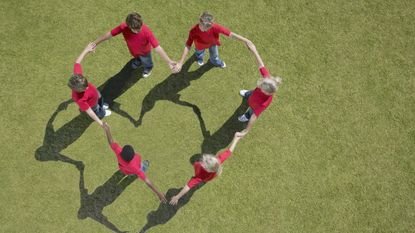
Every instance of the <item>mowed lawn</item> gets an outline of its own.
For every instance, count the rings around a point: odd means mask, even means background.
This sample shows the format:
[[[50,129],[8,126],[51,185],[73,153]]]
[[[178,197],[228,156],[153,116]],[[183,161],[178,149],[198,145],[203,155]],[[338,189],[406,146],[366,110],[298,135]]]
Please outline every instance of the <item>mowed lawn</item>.
[[[415,2],[406,0],[396,1],[333,1],[321,0],[311,1],[249,0],[233,1],[102,1],[4,0],[0,2],[1,105],[0,232],[99,232],[126,231],[210,233],[221,232],[415,232]],[[171,59],[179,60],[189,30],[203,10],[208,10],[216,17],[216,21],[253,41],[271,74],[283,77],[283,84],[272,104],[260,117],[249,134],[240,141],[233,156],[225,162],[222,176],[203,186],[186,197],[176,209],[162,204],[141,180],[121,179],[114,155],[107,144],[103,130],[95,123],[90,124],[74,103],[68,103],[70,90],[67,85],[75,59],[89,42],[121,23],[129,12],[139,11]],[[85,76],[115,101],[113,114],[105,120],[111,126],[114,139],[122,145],[131,144],[151,165],[147,175],[159,189],[171,196],[179,191],[194,173],[189,159],[197,153],[222,151],[230,142],[232,135],[243,126],[235,120],[245,107],[238,93],[241,88],[253,89],[260,76],[253,57],[243,43],[221,36],[220,55],[229,67],[223,69],[199,70],[195,63],[178,75],[173,75],[158,54],[153,53],[155,67],[149,79],[140,79],[140,73],[129,68],[131,58],[121,35],[99,45],[95,54],[88,54],[83,63]],[[139,128],[133,124],[144,111],[145,115]],[[172,99],[180,94],[181,105]]]

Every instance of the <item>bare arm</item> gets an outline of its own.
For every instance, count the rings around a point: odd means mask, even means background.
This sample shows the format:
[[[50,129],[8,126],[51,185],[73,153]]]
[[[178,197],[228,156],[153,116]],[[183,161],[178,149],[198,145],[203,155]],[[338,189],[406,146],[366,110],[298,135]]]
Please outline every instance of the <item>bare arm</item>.
[[[246,128],[240,132],[238,132],[234,135],[240,137],[244,137],[251,129],[253,125],[257,118],[258,117],[254,114],[253,113],[250,119]]]
[[[113,140],[109,126],[106,122],[103,122],[103,128],[106,134],[107,139],[110,146],[114,141]]]
[[[95,45],[93,43],[89,43],[84,49],[78,57],[75,62],[76,63],[81,63],[84,58],[86,55],[87,54],[93,51],[94,51]]]
[[[156,188],[148,178],[147,177],[144,181],[151,190],[157,195],[161,202],[166,203],[167,201],[164,194],[158,191]]]
[[[243,42],[248,43],[251,41],[246,38],[233,32],[231,32],[230,35],[231,38],[236,39]]]
[[[91,108],[88,108],[86,111],[87,114],[96,122],[102,127],[103,125],[103,123]]]
[[[93,43],[95,44],[94,48],[99,44],[104,41],[109,39],[112,38],[112,35],[110,31],[108,32],[96,39]]]
[[[169,203],[172,205],[176,205],[177,204],[179,199],[187,193],[190,189],[191,188],[187,185],[185,185],[185,186],[176,196],[172,197],[172,198]]]
[[[163,60],[165,60],[168,65],[172,70],[175,64],[175,62],[171,60],[167,54],[161,46],[156,46],[158,47],[154,48],[157,53],[161,56]]]
[[[255,46],[252,42],[248,43],[247,44],[247,45],[250,51],[254,54],[257,64],[259,68],[264,67],[264,64],[261,57],[260,56]]]
[[[235,135],[232,141],[230,147],[229,145],[229,149],[232,153],[233,152],[237,144],[242,137],[241,137],[235,133]]]
[[[176,73],[180,72],[181,69],[185,59],[187,56],[190,50],[190,46],[188,46],[186,45],[182,54],[180,61],[178,62],[173,70],[174,73]]]

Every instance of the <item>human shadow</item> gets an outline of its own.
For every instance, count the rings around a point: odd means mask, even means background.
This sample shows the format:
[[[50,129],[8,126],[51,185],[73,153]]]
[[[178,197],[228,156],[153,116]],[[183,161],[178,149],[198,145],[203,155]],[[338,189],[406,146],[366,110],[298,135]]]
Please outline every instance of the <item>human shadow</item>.
[[[116,199],[126,188],[128,186],[136,180],[136,176],[126,176],[121,171],[117,171],[102,185],[96,188],[92,194],[88,194],[88,189],[85,188],[84,175],[82,170],[80,173],[80,183],[79,181],[80,195],[81,206],[78,212],[78,219],[85,219],[88,217],[102,224],[108,228],[115,232],[123,232],[118,229],[114,224],[109,221],[107,217],[103,215],[103,209],[107,206],[113,203]]]
[[[141,125],[145,114],[153,109],[157,101],[164,100],[169,101],[175,104],[186,107],[190,107],[196,115],[200,123],[202,129],[202,133],[205,133],[206,131],[205,125],[199,107],[189,102],[182,100],[179,92],[191,85],[190,82],[201,78],[203,74],[207,72],[214,67],[210,62],[205,64],[196,70],[189,72],[189,68],[196,59],[194,55],[184,63],[180,72],[176,74],[172,74],[168,76],[165,80],[158,84],[147,93],[142,102],[141,108],[140,115],[136,121],[129,113],[128,113],[119,108],[116,109],[117,113],[123,116],[128,119],[137,127]]]
[[[204,135],[204,139],[201,145],[201,152],[190,157],[189,161],[192,165],[195,162],[200,160],[203,153],[215,154],[222,149],[229,145],[234,136],[235,132],[243,130],[247,124],[238,121],[238,116],[244,113],[248,106],[245,100],[242,100],[241,104],[216,132],[211,135],[207,134]],[[189,202],[194,193],[204,185],[202,182],[199,186],[193,188],[185,195],[181,198],[176,206],[161,203],[157,210],[148,213],[147,218],[147,222],[140,231],[142,233],[155,226],[168,222],[177,212],[181,208]],[[181,188],[171,188],[167,191],[166,198],[169,200],[180,192]]]
[[[204,183],[202,183],[193,188],[180,199],[177,204],[173,206],[168,203],[160,203],[158,209],[147,214],[147,224],[138,232],[143,233],[149,229],[157,225],[164,224],[170,220],[177,212],[178,210],[189,202],[194,193],[204,185]],[[182,188],[172,188],[167,191],[166,195],[166,199],[169,200],[174,196],[178,194]]]
[[[79,138],[85,131],[93,121],[86,113],[81,113],[65,124],[57,130],[55,130],[53,124],[58,114],[62,111],[66,110],[69,104],[73,103],[72,99],[70,99],[59,104],[59,105],[48,121],[46,126],[44,138],[42,146],[35,151],[35,158],[39,161],[60,161],[69,163],[75,165],[78,169],[83,167],[82,162],[74,160],[62,154],[61,151],[65,149]],[[137,72],[131,68],[131,61],[126,64],[120,72],[106,81],[105,83],[98,87],[106,103],[113,104],[115,99],[122,95],[127,90],[137,82],[140,78],[137,77]]]
[[[74,103],[70,98],[69,100],[62,102],[51,116],[47,123],[42,146],[36,149],[35,154],[35,159],[42,162],[47,161],[59,161],[71,164],[75,166],[79,170],[81,178],[83,179],[83,175],[84,165],[82,161],[75,160],[63,154],[62,151],[80,138],[93,121],[86,113],[81,113],[55,131],[54,122],[58,114],[62,111],[66,110],[69,104]],[[114,100],[120,96],[132,86],[139,81],[137,73],[141,73],[143,69],[142,67],[136,70],[131,69],[131,59],[121,70],[121,71],[109,79],[103,84],[98,87],[106,102],[110,103],[110,107],[115,103]],[[96,211],[94,216],[93,214],[91,218],[103,224],[111,229],[115,229],[111,223],[104,218],[93,217],[98,215]],[[98,197],[98,193],[93,196]],[[83,208],[81,200],[81,209]]]

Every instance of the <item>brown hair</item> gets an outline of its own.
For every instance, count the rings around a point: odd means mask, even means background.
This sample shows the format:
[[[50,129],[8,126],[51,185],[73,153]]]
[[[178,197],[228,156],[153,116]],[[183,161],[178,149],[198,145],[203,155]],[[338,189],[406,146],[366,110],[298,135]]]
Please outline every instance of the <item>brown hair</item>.
[[[88,82],[86,78],[83,75],[79,74],[73,74],[69,80],[68,85],[70,88],[76,91],[80,92],[84,91],[87,87],[88,86]]]
[[[204,22],[207,22],[212,23],[214,19],[213,15],[211,14],[207,11],[206,11],[202,13],[200,17],[200,20]]]
[[[126,19],[126,23],[130,29],[139,30],[140,30],[143,23],[142,17],[137,12],[133,12],[129,14]]]

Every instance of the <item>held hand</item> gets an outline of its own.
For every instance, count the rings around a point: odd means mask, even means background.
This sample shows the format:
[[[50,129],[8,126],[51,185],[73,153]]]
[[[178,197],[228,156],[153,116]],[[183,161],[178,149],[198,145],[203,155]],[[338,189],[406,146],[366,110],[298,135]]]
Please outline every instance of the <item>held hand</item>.
[[[254,51],[252,52],[256,51],[256,48],[254,44],[249,40],[247,40],[246,43],[245,43],[249,50]]]
[[[240,131],[242,132],[237,132],[235,133],[235,137],[240,138],[244,137],[247,133],[246,131]]]
[[[169,67],[174,74],[175,72],[175,68],[177,64],[177,62],[173,61],[171,61],[168,63]]]
[[[89,52],[94,52],[95,51],[96,45],[94,42],[90,42],[85,49],[86,52],[91,53]]]
[[[165,203],[167,203],[167,200],[164,194],[162,193],[158,193],[158,197],[160,201],[160,202]]]
[[[97,45],[95,42],[90,42],[90,44],[92,47],[92,52],[95,52]]]
[[[177,196],[173,196],[175,197],[172,197],[169,203],[171,205],[176,205],[178,202],[179,198]]]
[[[174,65],[176,66],[174,66],[172,71],[174,72],[172,73],[179,73],[181,70],[182,66],[183,65],[179,62]]]
[[[243,132],[236,132],[234,136],[235,141],[236,140],[239,140],[243,138],[244,135],[245,137],[246,133],[245,132],[243,136],[242,137],[241,134]]]
[[[106,131],[110,130],[110,127],[109,126],[106,122],[102,122],[102,125],[101,125],[104,130]]]

